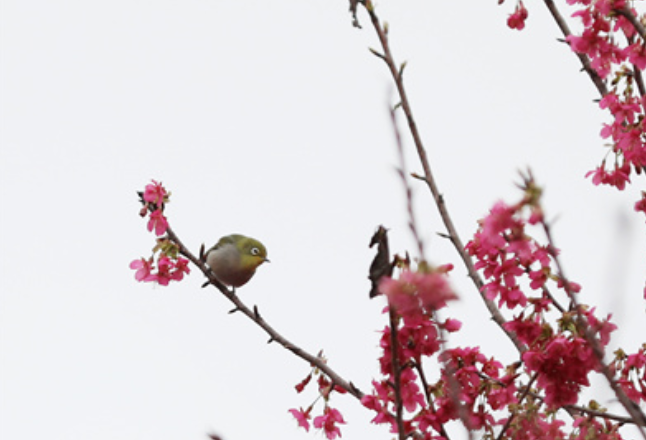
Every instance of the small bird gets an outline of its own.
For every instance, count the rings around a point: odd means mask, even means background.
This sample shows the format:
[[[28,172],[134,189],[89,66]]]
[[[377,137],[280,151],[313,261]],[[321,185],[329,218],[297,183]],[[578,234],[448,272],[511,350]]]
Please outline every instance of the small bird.
[[[233,234],[223,237],[211,248],[206,252],[205,256],[206,262],[213,272],[218,280],[224,284],[235,288],[246,284],[253,276],[258,266],[270,260],[267,257],[267,251],[264,245],[255,239],[238,234]]]

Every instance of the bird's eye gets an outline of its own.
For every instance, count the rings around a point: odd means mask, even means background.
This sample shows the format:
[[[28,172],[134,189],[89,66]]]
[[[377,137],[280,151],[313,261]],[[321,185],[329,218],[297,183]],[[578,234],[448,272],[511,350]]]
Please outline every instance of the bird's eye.
[[[260,252],[259,248],[255,247],[252,247],[250,251],[251,255],[252,255],[256,256],[260,254]]]

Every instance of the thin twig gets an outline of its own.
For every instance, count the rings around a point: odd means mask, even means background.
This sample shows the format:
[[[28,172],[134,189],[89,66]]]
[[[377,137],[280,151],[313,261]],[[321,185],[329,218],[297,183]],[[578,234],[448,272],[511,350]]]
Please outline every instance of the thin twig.
[[[390,117],[395,137],[400,166],[398,173],[405,189],[406,196],[407,210],[409,221],[409,227],[418,248],[420,261],[425,261],[424,244],[418,231],[416,218],[414,210],[412,191],[407,178],[408,175],[405,160],[404,150],[400,132],[396,117],[395,109],[390,108]]]
[[[373,26],[379,38],[383,52],[380,57],[387,65],[395,83],[400,100],[400,105],[403,110],[425,175],[419,178],[427,184],[437,207],[450,239],[461,258],[467,270],[469,276],[478,290],[493,319],[507,335],[520,353],[525,350],[524,346],[513,332],[504,329],[505,319],[493,301],[487,298],[483,290],[484,282],[476,270],[472,261],[465,249],[451,218],[442,195],[439,190],[429,164],[428,157],[415,121],[403,82],[403,77],[398,69],[391,53],[386,33],[379,21],[371,1],[367,0],[363,4],[369,15]]]

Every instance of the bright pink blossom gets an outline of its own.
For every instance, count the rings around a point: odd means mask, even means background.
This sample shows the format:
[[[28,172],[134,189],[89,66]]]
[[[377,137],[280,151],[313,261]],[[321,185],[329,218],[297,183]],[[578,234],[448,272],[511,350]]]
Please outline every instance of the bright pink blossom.
[[[512,29],[522,30],[525,26],[525,21],[528,16],[528,12],[521,0],[517,5],[514,13],[510,15],[507,21],[508,26]]]
[[[135,275],[135,279],[140,282],[145,282],[150,281],[155,278],[151,273],[152,269],[154,268],[153,264],[152,259],[147,260],[143,258],[132,261],[130,264],[130,268],[136,271]]]
[[[174,264],[174,269],[171,274],[171,279],[177,281],[182,281],[184,274],[190,274],[190,269],[188,266],[189,261],[187,259],[179,257]]]
[[[146,185],[145,190],[143,196],[143,200],[154,205],[158,208],[161,208],[168,194],[166,190],[162,185],[154,180],[153,179],[151,184]]]
[[[346,423],[339,411],[328,406],[326,406],[323,415],[315,418],[313,422],[315,428],[323,430],[328,440],[334,440],[337,436],[341,438],[341,432],[337,424],[344,424]]]
[[[635,211],[640,212],[646,214],[646,192],[642,192],[642,198],[638,201],[635,203],[634,208]]]
[[[543,346],[532,348],[522,354],[522,358],[525,364],[530,371],[538,373],[537,385],[545,390],[545,403],[551,408],[577,403],[579,392],[582,386],[588,386],[589,382],[587,377],[589,372],[598,368],[599,364],[592,350],[584,339],[580,338],[567,339],[563,336],[556,336]]]
[[[309,420],[311,417],[310,413],[312,408],[310,406],[305,412],[302,408],[296,409],[290,409],[289,412],[295,417],[297,421],[299,426],[304,428],[307,431],[309,431],[310,425]]]
[[[441,325],[443,329],[449,332],[456,332],[460,330],[462,326],[462,323],[458,320],[449,318],[442,324]]]
[[[450,286],[447,278],[445,274],[440,272],[434,272],[426,273],[404,270],[397,279],[386,277],[382,278],[380,285],[380,291],[386,295],[391,303],[402,316],[411,316],[433,310],[439,309],[445,306],[447,301],[458,298]]]
[[[153,231],[154,230],[156,235],[160,236],[164,234],[168,228],[168,222],[161,209],[158,209],[150,213],[150,218],[147,226],[149,231]]]
[[[641,40],[629,46],[624,49],[624,55],[635,65],[641,70],[646,69],[646,48]]]
[[[174,267],[174,263],[168,256],[162,255],[157,262],[158,266],[158,271],[156,276],[156,280],[159,284],[166,287],[173,278],[172,272]]]
[[[517,389],[514,381],[515,377],[509,375],[502,378],[487,395],[487,401],[491,408],[495,410],[501,409],[511,404],[517,403],[518,401],[516,394]]]
[[[542,333],[542,326],[540,322],[540,318],[538,315],[531,317],[525,318],[523,312],[521,314],[510,321],[505,322],[503,325],[505,329],[514,333],[515,333],[519,340],[528,346],[532,346]]]

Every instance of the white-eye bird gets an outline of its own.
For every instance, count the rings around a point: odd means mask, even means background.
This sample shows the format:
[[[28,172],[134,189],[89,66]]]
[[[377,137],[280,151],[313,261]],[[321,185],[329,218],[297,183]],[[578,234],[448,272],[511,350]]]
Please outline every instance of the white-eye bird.
[[[211,248],[205,254],[206,262],[213,272],[219,281],[226,285],[234,287],[239,287],[247,283],[253,276],[258,266],[269,261],[266,248],[262,243],[255,239],[238,234],[232,234],[223,237]]]

